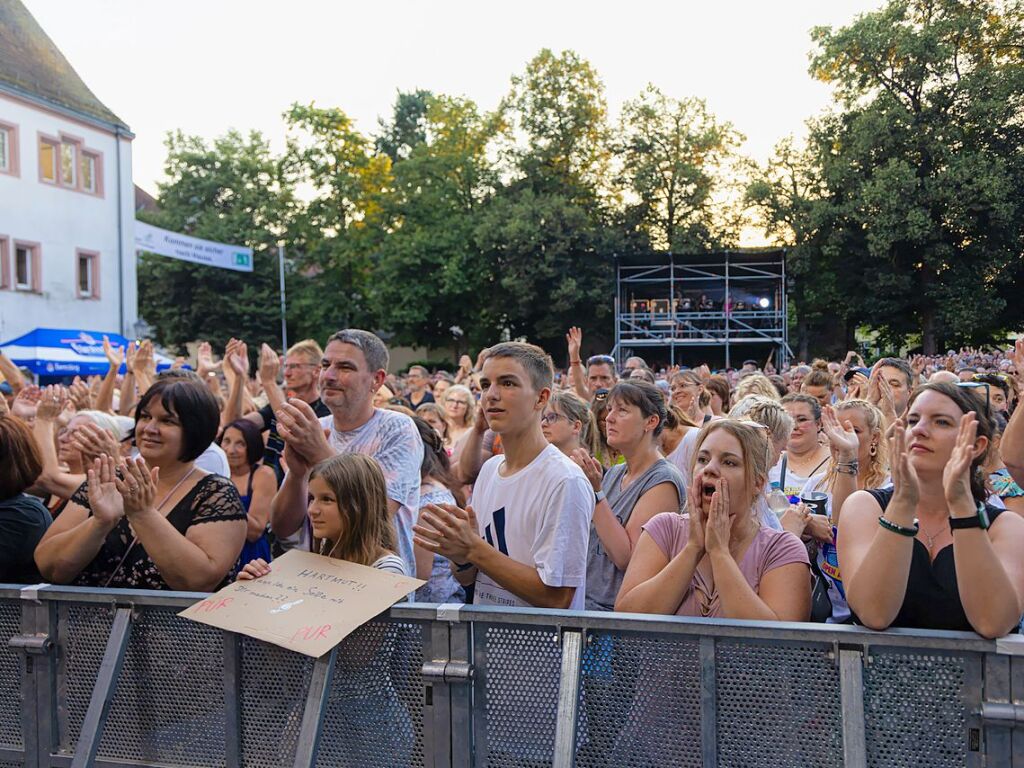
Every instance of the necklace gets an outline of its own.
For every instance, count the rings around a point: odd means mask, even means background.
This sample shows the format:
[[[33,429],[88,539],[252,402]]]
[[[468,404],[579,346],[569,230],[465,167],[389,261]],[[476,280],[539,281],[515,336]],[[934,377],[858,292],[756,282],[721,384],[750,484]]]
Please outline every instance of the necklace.
[[[934,547],[935,540],[942,534],[944,527],[940,526],[933,534],[929,534],[925,529],[923,525],[921,525],[919,520],[919,526],[921,534],[926,538],[926,547],[930,553]]]

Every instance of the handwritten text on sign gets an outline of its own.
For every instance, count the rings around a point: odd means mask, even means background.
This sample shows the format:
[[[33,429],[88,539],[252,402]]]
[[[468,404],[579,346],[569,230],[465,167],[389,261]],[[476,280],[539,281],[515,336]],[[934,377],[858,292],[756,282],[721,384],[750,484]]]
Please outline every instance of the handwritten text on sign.
[[[256,638],[314,657],[323,655],[350,633],[422,585],[423,581],[309,553],[292,550],[272,562],[270,574],[256,580],[238,581],[182,611],[179,616]]]

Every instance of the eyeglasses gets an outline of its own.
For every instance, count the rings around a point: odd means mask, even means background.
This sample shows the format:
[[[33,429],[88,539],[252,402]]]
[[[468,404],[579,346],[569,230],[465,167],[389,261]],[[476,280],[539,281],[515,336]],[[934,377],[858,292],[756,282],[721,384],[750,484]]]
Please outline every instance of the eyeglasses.
[[[450,398],[446,398],[445,402],[452,405],[459,405],[464,406],[468,408],[469,402],[465,400],[459,400]]]
[[[550,425],[556,422],[560,419],[566,419],[568,418],[553,411],[548,412],[543,414],[541,418],[541,423],[544,425]]]
[[[587,366],[598,364],[604,364],[615,365],[615,359],[610,355],[595,355],[587,358]]]
[[[974,391],[984,388],[985,392],[985,405],[986,415],[991,412],[990,388],[990,384],[983,382],[968,381],[966,382],[957,382],[956,386]]]

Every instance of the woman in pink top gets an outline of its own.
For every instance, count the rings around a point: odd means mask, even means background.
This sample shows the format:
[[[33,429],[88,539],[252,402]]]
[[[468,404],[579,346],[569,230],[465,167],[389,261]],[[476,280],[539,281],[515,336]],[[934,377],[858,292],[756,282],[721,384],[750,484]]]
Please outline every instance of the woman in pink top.
[[[723,419],[709,422],[698,435],[693,462],[693,481],[689,490],[688,515],[665,513],[653,517],[645,526],[629,564],[615,606],[615,611],[770,621],[807,621],[811,604],[808,555],[804,546],[796,535],[761,527],[754,502],[767,480],[770,447],[763,426],[747,421]]]

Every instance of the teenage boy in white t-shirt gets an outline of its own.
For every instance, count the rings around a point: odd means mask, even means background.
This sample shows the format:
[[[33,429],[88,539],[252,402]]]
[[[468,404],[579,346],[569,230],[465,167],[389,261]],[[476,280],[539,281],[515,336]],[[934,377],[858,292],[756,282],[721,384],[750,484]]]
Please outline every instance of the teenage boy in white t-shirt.
[[[537,346],[510,341],[491,348],[481,374],[481,406],[491,429],[501,436],[504,454],[490,458],[482,467],[474,488],[472,506],[464,510],[451,505],[429,505],[421,515],[415,538],[417,545],[448,558],[459,582],[466,586],[475,583],[474,604],[583,610],[589,533],[595,504],[594,492],[579,467],[543,437],[540,420],[554,384],[551,358]]]

